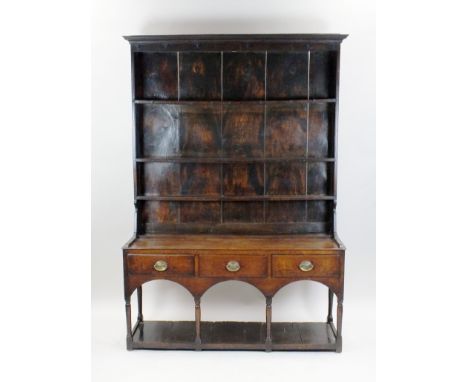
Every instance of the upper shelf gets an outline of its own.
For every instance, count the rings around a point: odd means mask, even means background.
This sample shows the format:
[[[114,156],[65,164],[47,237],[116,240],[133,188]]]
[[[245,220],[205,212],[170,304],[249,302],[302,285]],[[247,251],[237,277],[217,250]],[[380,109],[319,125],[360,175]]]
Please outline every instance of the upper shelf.
[[[134,98],[145,100],[224,100],[241,101],[332,99],[336,98],[336,81],[338,58],[337,52],[328,50],[274,52],[269,50],[263,51],[233,52],[218,51],[212,52],[195,52],[190,50],[173,52],[134,52],[132,62],[134,78]]]
[[[337,98],[323,98],[321,99],[299,99],[277,100],[175,100],[167,100],[145,99],[135,99],[132,101],[136,104],[185,104],[189,105],[194,104],[198,105],[215,104],[221,103],[226,104],[241,104],[245,103],[262,104],[270,104],[283,103],[287,104],[306,103],[335,103]]]

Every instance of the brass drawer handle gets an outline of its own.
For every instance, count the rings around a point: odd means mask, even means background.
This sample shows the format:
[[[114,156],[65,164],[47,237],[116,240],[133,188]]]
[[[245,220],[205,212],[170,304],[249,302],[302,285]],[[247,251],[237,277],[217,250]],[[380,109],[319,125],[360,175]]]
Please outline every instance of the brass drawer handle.
[[[302,271],[306,272],[311,271],[314,267],[314,265],[311,261],[307,260],[303,260],[299,265],[299,269]]]
[[[240,267],[240,265],[238,261],[232,260],[226,264],[226,269],[231,272],[235,272],[239,271]]]
[[[153,267],[157,271],[162,272],[167,270],[168,266],[167,262],[163,260],[157,260]]]

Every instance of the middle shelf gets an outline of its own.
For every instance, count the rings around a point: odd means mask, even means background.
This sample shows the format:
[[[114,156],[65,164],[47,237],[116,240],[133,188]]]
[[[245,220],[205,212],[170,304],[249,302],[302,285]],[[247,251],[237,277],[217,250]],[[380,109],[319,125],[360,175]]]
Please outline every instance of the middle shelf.
[[[170,196],[154,196],[136,196],[136,200],[155,201],[206,201],[210,202],[223,201],[284,201],[296,200],[298,201],[305,200],[336,200],[336,197],[331,195],[261,195],[239,196],[220,196],[192,195],[188,196],[184,195],[182,196],[178,195]]]
[[[289,157],[285,156],[281,157],[213,157],[205,157],[201,156],[197,157],[167,156],[162,156],[158,157],[139,157],[134,159],[138,163],[142,163],[159,162],[163,163],[167,162],[178,163],[220,163],[218,164],[227,163],[243,163],[266,162],[282,162],[286,161],[313,162],[334,162],[336,158],[326,157],[328,158],[308,157]]]
[[[335,104],[327,103],[310,104],[294,103],[274,103],[264,104],[253,103],[245,104],[213,105],[199,104],[136,104],[134,119],[135,117],[136,159],[170,157],[177,158],[194,157],[223,158],[283,158],[288,157],[311,158],[335,158],[334,137]]]
[[[242,200],[260,201],[265,200],[332,200],[335,194],[334,179],[334,163],[326,161],[309,163],[305,161],[291,161],[264,163],[164,163],[153,162],[137,163],[136,169],[137,195],[140,200],[167,200],[172,201],[199,200],[203,201]]]

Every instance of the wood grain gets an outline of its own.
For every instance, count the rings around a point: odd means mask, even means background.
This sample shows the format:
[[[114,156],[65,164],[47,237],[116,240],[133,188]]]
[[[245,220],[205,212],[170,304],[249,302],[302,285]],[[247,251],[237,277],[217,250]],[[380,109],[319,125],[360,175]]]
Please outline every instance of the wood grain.
[[[177,53],[134,53],[135,77],[135,94],[137,98],[150,99],[177,99],[178,95],[177,80],[178,76],[177,69]]]
[[[182,52],[179,54],[180,66],[180,100],[221,100],[221,55],[219,52],[215,53],[199,52]]]
[[[339,275],[341,270],[340,257],[339,255],[273,255],[272,258],[272,273],[274,277],[309,277],[313,276],[318,277],[325,277]],[[311,261],[314,267],[311,271],[305,271],[300,270],[299,266],[302,261]]]
[[[261,202],[223,202],[223,221],[226,223],[260,223],[264,221],[264,204]]]
[[[264,191],[264,166],[261,164],[225,164],[223,168],[224,195],[228,196],[241,195],[262,195]]]
[[[275,201],[273,202],[267,202],[265,205],[266,222],[273,223],[277,223],[286,222],[291,223],[306,222],[306,202],[302,201]]]
[[[195,224],[208,223],[219,223],[221,218],[221,204],[218,202],[180,202],[180,223],[191,223]]]
[[[266,255],[244,255],[234,254],[224,255],[218,254],[216,255],[201,255],[199,259],[199,274],[203,277],[225,277],[229,278],[246,277],[267,277],[268,261]],[[226,266],[229,261],[237,261],[241,268],[235,272],[231,272],[226,269]]]
[[[308,79],[308,52],[269,52],[267,60],[267,99],[306,99],[308,95],[307,93],[308,89],[307,83]]]
[[[154,254],[140,255],[136,254],[128,256],[128,270],[130,273],[149,274],[153,274],[155,277],[163,275],[194,275],[194,255],[176,255]],[[157,271],[154,269],[154,265],[158,260],[167,261],[167,270],[163,271]]]
[[[181,165],[181,195],[204,195],[208,196],[213,195],[219,195],[221,191],[220,166],[212,164],[191,164],[185,163]]]
[[[250,157],[263,156],[264,144],[264,105],[260,104],[226,104],[223,108],[223,147],[224,155],[228,157],[248,156]]]
[[[142,184],[142,194],[149,196],[159,196],[180,195],[180,165],[176,163],[175,164],[169,163],[145,163],[142,170],[140,170],[143,177]]]
[[[337,56],[336,51],[330,50],[324,51],[311,51],[310,56],[310,75],[309,84],[310,98],[334,98],[336,94],[336,80],[335,76],[337,68]]]
[[[327,195],[331,191],[330,182],[331,179],[330,174],[331,168],[327,163],[323,162],[319,162],[315,163],[308,163],[307,193],[310,195]]]
[[[270,163],[266,164],[266,194],[271,195],[304,195],[306,192],[306,167],[304,163],[298,163],[291,162],[287,163]]]
[[[333,123],[335,108],[333,104],[323,103],[310,104],[309,115],[308,149],[308,153],[309,157],[319,158],[324,157],[332,156],[333,154],[328,143],[333,141]]]
[[[307,136],[307,107],[303,104],[268,104],[266,108],[267,121],[266,125],[265,154],[272,157],[277,156],[305,156],[306,152]]]
[[[179,132],[180,136],[180,153],[184,156],[200,156],[209,155],[213,156],[221,154],[221,109],[220,105],[208,106],[188,105],[184,105],[181,109],[179,117],[180,128]]]
[[[137,106],[136,113],[137,129],[139,140],[137,147],[141,147],[137,155],[150,157],[155,156],[163,157],[179,155],[179,128],[178,123],[179,107],[172,105],[154,105],[144,104]]]
[[[171,250],[244,250],[252,251],[265,250],[297,251],[314,250],[339,250],[340,247],[334,238],[329,235],[316,235],[312,234],[306,235],[214,235],[186,234],[182,235],[176,234],[169,235],[160,234],[156,235],[144,235],[138,237],[125,248],[130,250],[134,249]]]
[[[227,321],[213,322],[201,321],[201,341],[200,348],[208,350],[265,350],[266,325],[262,322],[232,322]],[[327,323],[313,322],[272,322],[272,350],[321,350],[336,351],[336,339],[331,325]],[[195,321],[145,321],[138,325],[133,336],[135,349],[195,349]]]
[[[177,223],[177,215],[178,207],[177,203],[172,202],[158,201],[144,201],[141,209],[142,223],[144,225],[157,223],[161,224],[168,223]]]
[[[265,53],[249,52],[225,52],[223,55],[223,99],[228,100],[237,100],[264,99],[265,95]]]

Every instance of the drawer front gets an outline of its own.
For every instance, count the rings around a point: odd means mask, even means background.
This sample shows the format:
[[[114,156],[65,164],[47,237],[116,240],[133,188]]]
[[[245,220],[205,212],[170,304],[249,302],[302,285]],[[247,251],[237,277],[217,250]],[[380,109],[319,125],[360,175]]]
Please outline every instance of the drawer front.
[[[201,255],[199,259],[199,274],[203,277],[226,277],[230,278],[235,277],[266,277],[268,272],[268,259],[266,255]]]
[[[194,255],[172,255],[162,254],[140,255],[132,254],[128,256],[128,269],[129,273],[139,274],[172,275],[194,275]]]
[[[340,260],[340,256],[336,255],[272,255],[272,269],[273,277],[308,277],[312,276],[319,277],[326,277],[339,275],[341,269]]]

